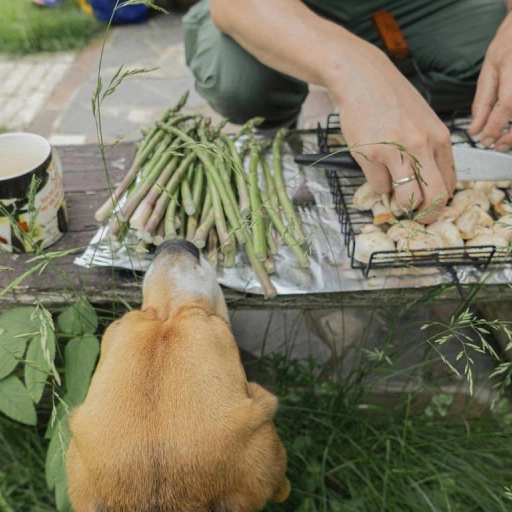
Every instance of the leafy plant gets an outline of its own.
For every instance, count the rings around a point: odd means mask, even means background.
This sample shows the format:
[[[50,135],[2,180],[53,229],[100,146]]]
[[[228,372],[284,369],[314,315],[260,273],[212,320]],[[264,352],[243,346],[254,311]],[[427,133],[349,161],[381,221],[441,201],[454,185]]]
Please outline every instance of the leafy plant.
[[[9,418],[23,424],[33,426],[42,424],[43,419],[38,417],[36,406],[45,396],[51,401],[51,414],[46,426],[45,438],[49,440],[45,465],[46,481],[49,489],[54,491],[58,511],[70,510],[67,492],[65,465],[65,455],[70,436],[67,420],[68,413],[83,401],[87,392],[99,352],[99,342],[95,334],[98,327],[98,317],[96,311],[83,297],[56,316],[58,330],[56,331],[52,314],[39,302],[33,307],[17,307],[0,314],[0,412]],[[58,351],[63,347],[64,353]]]

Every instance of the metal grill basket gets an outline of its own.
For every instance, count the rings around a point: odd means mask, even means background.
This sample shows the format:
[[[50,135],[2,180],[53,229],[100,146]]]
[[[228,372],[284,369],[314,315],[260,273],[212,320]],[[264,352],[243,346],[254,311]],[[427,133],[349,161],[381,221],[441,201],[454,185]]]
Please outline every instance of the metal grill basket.
[[[512,264],[512,254],[510,249],[506,250],[492,246],[459,247],[412,250],[377,251],[372,253],[368,263],[360,262],[354,258],[355,246],[355,237],[360,233],[363,225],[372,223],[373,217],[371,213],[357,210],[353,205],[353,196],[358,187],[364,183],[365,179],[362,173],[356,171],[336,170],[331,168],[326,171],[329,184],[341,226],[341,230],[351,263],[352,268],[360,269],[367,278],[372,270],[406,268],[443,268],[456,278],[457,270],[462,267],[469,267],[482,272],[491,266]],[[326,128],[318,126],[317,135],[320,152],[330,153],[347,147],[340,136],[340,127],[338,114],[330,114],[327,119]],[[475,144],[467,132],[464,120],[455,119],[449,123],[454,144]]]

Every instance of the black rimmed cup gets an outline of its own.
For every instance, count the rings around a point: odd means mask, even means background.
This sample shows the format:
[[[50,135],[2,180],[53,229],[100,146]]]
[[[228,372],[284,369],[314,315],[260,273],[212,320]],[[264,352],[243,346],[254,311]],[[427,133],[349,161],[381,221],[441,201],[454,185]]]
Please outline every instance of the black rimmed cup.
[[[0,134],[0,250],[11,252],[34,252],[38,246],[43,249],[58,241],[67,229],[68,223],[62,178],[62,167],[57,152],[45,138],[36,134],[20,132]]]

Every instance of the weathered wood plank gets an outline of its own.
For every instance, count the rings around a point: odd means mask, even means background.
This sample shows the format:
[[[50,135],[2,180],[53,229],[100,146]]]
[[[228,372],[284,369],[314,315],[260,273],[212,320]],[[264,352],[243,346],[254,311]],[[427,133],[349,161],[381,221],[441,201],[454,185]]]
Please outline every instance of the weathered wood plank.
[[[51,260],[42,273],[34,272],[16,286],[0,297],[0,309],[5,309],[15,304],[32,304],[35,299],[43,300],[48,306],[61,307],[83,292],[93,303],[104,304],[120,301],[136,306],[140,304],[140,281],[128,272],[105,268],[84,269],[73,264],[74,257],[86,247],[99,225],[93,217],[94,212],[109,196],[106,175],[99,149],[96,145],[81,146],[64,146],[58,148],[64,167],[64,183],[69,214],[69,232],[44,254],[75,249],[75,253]],[[370,308],[409,304],[414,301],[428,301],[432,303],[460,302],[460,296],[455,286],[438,287],[317,294],[280,296],[267,301],[261,296],[224,290],[230,308],[278,309],[309,309],[343,307],[347,306]],[[31,262],[33,255],[10,254],[2,253],[0,257],[0,279],[0,290],[4,289],[43,260]],[[107,167],[114,183],[118,182],[131,164],[135,149],[133,144],[122,143],[106,150]],[[479,302],[512,300],[512,287],[492,285],[482,288],[478,295]],[[465,291],[469,294],[472,290],[466,286]]]

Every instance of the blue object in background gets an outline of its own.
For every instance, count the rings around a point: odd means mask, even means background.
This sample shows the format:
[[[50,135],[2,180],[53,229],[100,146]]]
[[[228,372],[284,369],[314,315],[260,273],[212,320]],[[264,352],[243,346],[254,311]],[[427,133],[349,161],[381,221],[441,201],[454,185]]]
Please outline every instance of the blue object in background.
[[[108,22],[112,17],[112,24],[119,24],[140,23],[146,21],[148,18],[149,8],[145,5],[141,4],[137,4],[122,6],[127,0],[119,0],[119,3],[115,0],[88,0],[91,6],[94,14],[97,19],[103,21]],[[118,4],[115,10],[116,4]]]

